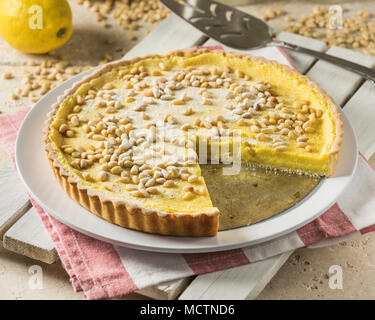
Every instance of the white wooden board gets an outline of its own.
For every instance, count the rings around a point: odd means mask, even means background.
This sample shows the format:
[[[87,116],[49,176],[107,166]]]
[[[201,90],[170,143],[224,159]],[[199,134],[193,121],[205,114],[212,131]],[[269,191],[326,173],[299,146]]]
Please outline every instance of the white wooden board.
[[[181,295],[179,300],[234,300],[255,299],[277,272],[293,252],[291,251],[280,255],[248,265],[246,265],[221,271],[201,275],[194,280]]]
[[[366,82],[354,95],[346,104],[344,108],[344,111],[350,120],[358,140],[359,150],[363,153],[365,157],[370,158],[375,152],[375,84],[367,80]]]
[[[34,207],[32,207],[27,213],[18,220],[16,224],[5,233],[3,240],[3,244],[4,248],[14,252],[49,264],[53,263],[59,258],[50,237],[42,224],[39,216]]]
[[[283,41],[317,51],[323,52],[326,48],[326,44],[323,42],[318,40],[305,37],[299,35],[286,32],[282,32],[277,35],[277,40]],[[305,74],[312,66],[316,61],[316,59],[307,55],[295,52],[290,50],[284,49],[291,59],[294,65],[301,73]]]
[[[170,281],[153,286],[148,287],[136,292],[138,293],[154,299],[161,300],[173,300],[177,298],[179,294],[185,290],[192,281],[194,277],[189,277],[187,278]]]
[[[170,14],[167,18],[160,23],[159,26],[155,29],[136,46],[129,51],[123,58],[131,58],[139,56],[143,56],[149,54],[164,54],[170,51],[178,49],[188,48],[193,46],[200,45],[206,41],[207,37],[198,30],[193,27],[174,14]]]
[[[15,170],[12,163],[10,161],[7,165],[0,170],[0,240],[2,240],[5,232],[24,214],[31,205],[28,198],[26,191]]]

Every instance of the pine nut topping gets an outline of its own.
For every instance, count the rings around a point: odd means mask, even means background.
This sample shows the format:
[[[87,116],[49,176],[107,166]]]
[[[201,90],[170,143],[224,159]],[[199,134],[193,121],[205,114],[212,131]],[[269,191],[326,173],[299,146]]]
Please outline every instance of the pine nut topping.
[[[290,102],[290,97],[278,96],[275,88],[265,81],[256,81],[240,70],[232,70],[227,66],[219,67],[209,66],[205,67],[189,66],[176,70],[179,66],[170,66],[168,57],[157,60],[156,65],[150,64],[143,66],[141,60],[137,67],[128,66],[119,68],[116,82],[106,84],[100,88],[92,88],[75,95],[70,112],[64,116],[63,123],[59,124],[58,130],[63,141],[61,148],[72,167],[81,171],[82,177],[87,180],[109,181],[122,184],[120,188],[104,183],[104,187],[113,192],[123,188],[132,196],[139,198],[146,198],[159,193],[169,194],[177,191],[163,189],[184,185],[182,199],[188,201],[198,196],[206,196],[209,192],[203,184],[203,178],[194,174],[198,161],[195,145],[201,132],[214,141],[228,139],[237,133],[249,136],[247,144],[258,147],[271,146],[276,153],[286,151],[290,147],[302,148],[307,152],[319,152],[318,147],[312,148],[313,134],[321,131],[323,111],[318,109],[309,100]],[[66,74],[74,74],[82,71],[75,67],[67,68],[61,65],[58,69],[41,66],[39,71],[27,74],[23,77],[26,89],[14,92],[14,99],[24,96],[38,98],[33,91],[38,89],[49,91],[55,84],[54,79],[60,79]],[[166,136],[160,134],[163,125],[167,130]],[[35,84],[38,72],[43,80]],[[73,147],[77,142],[83,145]],[[189,139],[192,132],[194,139]]]
[[[254,125],[251,126],[251,131],[255,133],[259,133],[260,131],[259,127],[258,127]]]
[[[188,180],[189,183],[194,183],[198,181],[199,179],[199,177],[195,175],[193,175],[189,177]]]
[[[183,196],[183,200],[187,201],[191,200],[194,196],[192,192],[186,192]]]
[[[118,175],[122,172],[122,168],[119,166],[115,166],[111,169],[111,173],[117,175]]]
[[[180,128],[184,131],[187,131],[193,127],[189,124],[185,124]]]
[[[275,151],[280,152],[281,152],[286,150],[286,146],[284,145],[279,145],[275,147]]]
[[[151,194],[157,194],[158,192],[158,191],[157,187],[150,187],[146,188],[146,191]]]
[[[67,130],[65,133],[66,136],[71,138],[72,137],[74,136],[74,131],[70,130]]]
[[[169,181],[165,181],[163,185],[164,187],[169,188],[174,187],[175,185],[174,181],[172,180],[167,180]]]
[[[60,124],[59,131],[59,132],[63,134],[68,130],[68,126],[66,124],[62,124],[61,126]]]
[[[15,78],[14,77],[12,73],[8,72],[3,74],[3,79],[8,80]]]
[[[309,145],[308,144],[305,148],[306,151],[308,152],[312,152],[313,150],[313,148]]]
[[[190,107],[186,109],[183,114],[187,116],[194,114],[193,113],[192,107],[191,109]]]
[[[100,171],[98,177],[99,180],[102,181],[106,181],[108,178],[108,173],[103,171]]]

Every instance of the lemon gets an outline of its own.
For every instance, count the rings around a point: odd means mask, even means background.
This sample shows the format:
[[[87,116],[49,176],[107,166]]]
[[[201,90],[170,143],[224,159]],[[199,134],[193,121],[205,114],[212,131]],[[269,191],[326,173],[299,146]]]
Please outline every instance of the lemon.
[[[58,48],[65,44],[71,36],[73,28],[72,25],[72,14],[70,6],[67,0],[0,0],[0,35],[13,47],[23,52],[39,54],[48,52]]]

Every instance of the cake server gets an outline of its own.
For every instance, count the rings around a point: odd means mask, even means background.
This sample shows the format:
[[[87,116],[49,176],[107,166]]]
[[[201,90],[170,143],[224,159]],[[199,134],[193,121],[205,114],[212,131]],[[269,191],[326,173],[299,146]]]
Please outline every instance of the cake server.
[[[212,0],[160,0],[166,7],[192,25],[203,33],[227,46],[237,49],[246,50],[269,46],[278,46],[309,55],[314,57],[331,63],[358,74],[371,81],[375,84],[375,70],[360,65],[331,55],[302,47],[282,41],[276,40],[274,30],[263,21],[255,17],[236,9]]]

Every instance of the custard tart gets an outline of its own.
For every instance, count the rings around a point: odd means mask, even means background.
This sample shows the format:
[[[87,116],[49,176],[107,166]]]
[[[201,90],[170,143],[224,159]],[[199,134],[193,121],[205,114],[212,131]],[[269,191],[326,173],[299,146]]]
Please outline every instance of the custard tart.
[[[202,175],[200,164],[204,161],[233,163],[233,171],[222,174],[236,174],[235,167],[244,163],[287,172],[294,174],[330,177],[334,172],[343,136],[343,128],[338,108],[322,89],[306,77],[284,65],[255,56],[201,49],[173,51],[166,55],[151,55],[106,65],[68,90],[52,108],[45,125],[45,149],[52,169],[58,181],[69,196],[93,213],[112,223],[128,228],[151,233],[182,236],[215,236],[218,230],[219,210],[212,205],[211,198]]]

